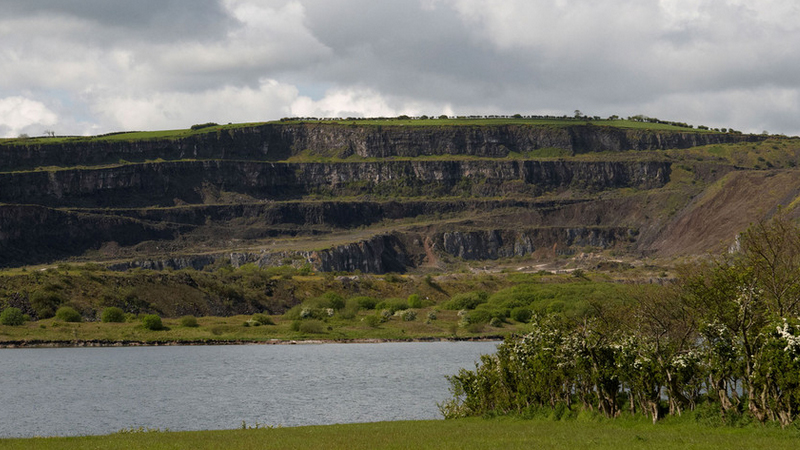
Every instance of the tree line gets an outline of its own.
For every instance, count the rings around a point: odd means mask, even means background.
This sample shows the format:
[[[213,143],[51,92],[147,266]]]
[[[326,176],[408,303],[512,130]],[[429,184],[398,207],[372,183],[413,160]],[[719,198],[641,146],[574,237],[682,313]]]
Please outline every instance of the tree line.
[[[746,417],[762,422],[776,422],[785,427],[795,421],[800,411],[800,237],[800,229],[780,212],[774,219],[757,223],[739,236],[733,249],[725,255],[682,267],[675,283],[659,291],[643,290],[623,306],[610,308],[596,302],[592,315],[571,322],[557,316],[535,317],[530,334],[509,338],[499,346],[496,354],[483,356],[474,371],[464,370],[449,378],[453,398],[440,406],[445,417],[523,413],[535,408],[594,410],[610,418],[626,414],[644,414],[655,422],[666,415],[678,415],[702,405],[725,421]]]

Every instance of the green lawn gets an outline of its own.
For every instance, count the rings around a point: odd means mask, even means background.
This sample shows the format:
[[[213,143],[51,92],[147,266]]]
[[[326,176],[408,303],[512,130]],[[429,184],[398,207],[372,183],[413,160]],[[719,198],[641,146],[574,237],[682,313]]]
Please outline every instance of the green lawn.
[[[92,437],[0,440],[0,449],[262,449],[552,449],[731,449],[796,449],[800,444],[800,433],[796,430],[783,430],[772,428],[710,428],[688,423],[677,424],[663,423],[653,425],[646,421],[622,420],[615,421],[573,420],[567,421],[500,419],[462,419],[449,421],[428,421],[394,422],[268,429],[164,433],[160,432],[118,434]]]

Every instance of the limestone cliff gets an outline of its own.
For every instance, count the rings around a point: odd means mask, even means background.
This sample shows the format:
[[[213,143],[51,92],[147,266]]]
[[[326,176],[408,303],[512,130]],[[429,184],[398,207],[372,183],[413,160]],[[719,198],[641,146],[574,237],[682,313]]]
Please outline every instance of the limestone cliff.
[[[684,131],[660,131],[589,125],[557,126],[525,125],[484,126],[351,126],[315,123],[311,124],[271,124],[234,128],[173,138],[128,141],[78,138],[52,144],[28,144],[4,145],[0,147],[0,172],[22,170],[40,167],[110,164],[125,161],[204,159],[279,161],[298,155],[346,158],[355,155],[366,158],[409,157],[448,155],[487,157],[506,157],[512,152],[523,153],[544,148],[561,149],[569,153],[605,152],[609,151],[677,149],[703,145],[761,141],[764,136],[699,132],[688,129]]]

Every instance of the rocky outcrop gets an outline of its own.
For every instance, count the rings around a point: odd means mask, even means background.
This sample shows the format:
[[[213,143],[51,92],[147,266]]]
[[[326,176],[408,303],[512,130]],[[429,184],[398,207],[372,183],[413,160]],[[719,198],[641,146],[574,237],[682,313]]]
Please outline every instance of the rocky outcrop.
[[[449,161],[427,160],[401,160],[397,161],[352,163],[271,163],[224,161],[199,161],[133,164],[109,168],[0,173],[0,202],[37,204],[51,206],[87,206],[110,207],[163,206],[203,203],[205,188],[234,192],[254,198],[275,200],[297,198],[312,194],[335,195],[351,195],[366,194],[402,197],[421,195],[469,195],[473,189],[481,189],[480,194],[485,196],[502,194],[505,187],[517,189],[551,190],[577,188],[594,191],[624,187],[648,189],[662,186],[669,181],[670,163],[661,161],[640,161],[630,162],[608,161],[468,160]]]
[[[187,231],[188,227],[161,224],[155,225],[124,217],[69,212],[36,206],[12,205],[0,205],[0,267],[45,262],[75,254],[79,254],[89,249],[99,247],[101,243],[114,241],[120,245],[131,245],[147,240],[174,239],[181,231]]]
[[[359,272],[381,274],[391,272],[402,273],[426,263],[428,257],[422,243],[427,240],[433,243],[432,250],[439,257],[446,255],[467,260],[490,260],[530,255],[538,250],[552,252],[554,256],[575,253],[579,247],[611,248],[621,242],[625,243],[635,240],[637,231],[626,228],[577,228],[546,227],[519,230],[507,229],[477,230],[456,230],[428,233],[409,232],[405,233],[398,232],[377,235],[362,241],[333,246],[329,248],[311,251],[253,252],[240,252],[127,262],[108,266],[113,270],[126,270],[132,268],[140,268],[156,270],[193,268],[198,270],[218,262],[229,263],[235,267],[250,263],[265,267],[282,265],[289,261],[297,268],[307,264],[316,270],[326,272]]]
[[[435,247],[447,254],[468,260],[480,260],[504,258],[529,255],[540,249],[552,249],[553,257],[562,254],[572,254],[575,247],[589,246],[603,249],[612,247],[618,242],[624,242],[635,237],[635,231],[623,227],[611,228],[596,227],[590,228],[570,228],[550,227],[524,230],[505,230],[501,229],[473,231],[451,231],[442,233],[435,237]]]
[[[56,143],[10,144],[0,146],[0,171],[8,172],[48,166],[71,167],[78,163],[87,166],[128,161],[202,159],[278,161],[297,155],[346,158],[355,155],[365,158],[410,157],[437,155],[465,155],[481,157],[506,157],[512,152],[523,153],[544,148],[557,148],[571,153],[688,148],[694,146],[764,140],[764,136],[700,132],[689,129],[685,131],[661,131],[589,125],[555,126],[527,125],[413,126],[342,125],[319,123],[303,124],[269,124],[239,127],[166,139],[137,140],[73,138]]]
[[[321,225],[339,228],[351,228],[383,221],[472,211],[477,213],[513,208],[529,210],[551,210],[588,201],[579,199],[565,200],[486,199],[474,198],[440,200],[419,200],[413,199],[401,201],[394,200],[380,201],[357,200],[351,201],[297,201],[218,205],[191,205],[169,208],[104,209],[100,208],[86,210],[95,214],[123,216],[151,222],[165,222],[201,226],[210,223],[226,223],[236,220],[242,223],[267,227],[282,225],[293,225],[306,226]]]

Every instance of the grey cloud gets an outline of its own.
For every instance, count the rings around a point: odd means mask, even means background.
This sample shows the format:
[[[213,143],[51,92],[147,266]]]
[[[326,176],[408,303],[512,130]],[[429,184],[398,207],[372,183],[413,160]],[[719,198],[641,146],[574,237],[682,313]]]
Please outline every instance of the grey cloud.
[[[57,17],[76,18],[87,21],[99,28],[88,29],[85,38],[90,39],[93,34],[101,40],[114,41],[131,39],[153,41],[194,39],[207,40],[219,36],[236,23],[235,19],[231,18],[218,0],[17,0],[7,0],[2,5],[4,19],[31,17]]]
[[[276,79],[284,85],[301,87],[299,94],[320,98],[320,88],[363,89],[376,93],[398,111],[407,104],[448,105],[459,113],[570,113],[575,109],[603,116],[643,114],[706,125],[800,133],[791,116],[798,114],[800,94],[800,32],[791,17],[764,16],[765,6],[742,7],[730,2],[703,1],[698,11],[690,11],[679,1],[678,16],[670,16],[657,6],[663,3],[626,0],[572,2],[568,11],[523,0],[492,2],[485,0],[252,0],[252,4],[273,9],[276,15],[251,25],[238,22],[220,1],[200,0],[50,0],[4,1],[2,21],[17,18],[76,18],[86,23],[85,30],[65,30],[67,43],[49,42],[41,30],[18,36],[3,36],[10,48],[33,36],[40,45],[31,47],[31,56],[57,68],[78,58],[66,52],[62,60],[48,60],[50,49],[71,46],[88,61],[95,61],[93,51],[112,61],[111,51],[131,53],[132,65],[108,64],[96,81],[99,102],[104,91],[120,89],[131,96],[162,92],[202,93],[228,86],[257,88],[264,79]],[[19,86],[6,81],[7,95],[17,95]],[[771,0],[770,5],[784,5],[791,14],[790,1]],[[78,81],[85,75],[74,68],[69,72]],[[314,86],[313,92],[304,92],[303,86]],[[74,93],[78,105],[82,94]],[[42,100],[46,93],[36,92]]]

